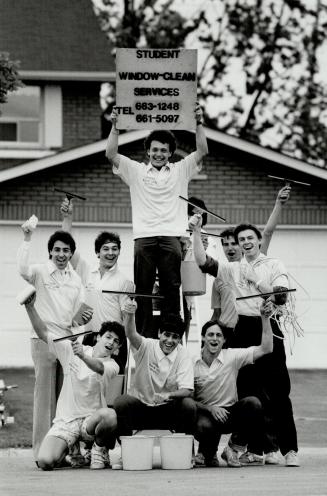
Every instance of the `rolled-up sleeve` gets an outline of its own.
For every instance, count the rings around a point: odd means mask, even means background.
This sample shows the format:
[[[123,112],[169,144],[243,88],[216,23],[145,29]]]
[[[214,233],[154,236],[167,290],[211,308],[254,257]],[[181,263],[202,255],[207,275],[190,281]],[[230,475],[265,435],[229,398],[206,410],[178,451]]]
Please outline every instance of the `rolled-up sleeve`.
[[[189,356],[185,356],[181,361],[178,367],[178,370],[176,376],[176,380],[178,389],[185,389],[194,390],[194,373],[192,360]]]

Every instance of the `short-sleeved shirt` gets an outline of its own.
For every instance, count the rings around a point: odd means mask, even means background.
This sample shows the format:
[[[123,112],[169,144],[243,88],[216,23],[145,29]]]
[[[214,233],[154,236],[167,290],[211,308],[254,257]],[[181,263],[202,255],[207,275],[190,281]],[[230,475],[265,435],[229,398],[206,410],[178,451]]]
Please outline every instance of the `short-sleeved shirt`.
[[[115,321],[123,324],[123,306],[128,297],[127,295],[102,293],[102,290],[129,291],[134,291],[134,284],[121,272],[117,263],[111,268],[104,273],[102,277],[100,273],[99,265],[91,266],[84,260],[80,258],[76,267],[76,271],[80,276],[85,289],[85,302],[93,308],[93,315],[91,321],[85,325],[85,329],[91,329],[94,331],[98,331],[104,321]]]
[[[103,361],[104,369],[103,375],[97,373],[93,371],[78,357],[73,352],[71,342],[66,341],[54,342],[55,335],[50,334],[48,338],[48,343],[50,351],[58,358],[62,366],[64,375],[63,385],[58,399],[54,423],[59,420],[63,420],[66,422],[92,414],[102,407],[106,407],[104,392],[104,386],[108,387],[108,381],[117,375],[119,371],[119,367],[115,361],[109,357],[100,359]],[[88,346],[83,346],[84,353],[91,357],[93,348]]]
[[[206,405],[213,405],[223,407],[231,406],[238,401],[237,388],[237,377],[239,369],[244,366],[249,364],[253,364],[253,360],[254,346],[247,348],[233,348],[222,349],[218,357],[214,359],[210,367],[203,361],[202,357],[197,359],[194,364],[194,399]]]
[[[258,294],[258,290],[253,283],[249,283],[244,275],[244,270],[249,264],[257,275],[259,280],[268,285],[273,286],[280,286],[288,288],[289,284],[286,268],[280,260],[261,254],[253,261],[248,262],[244,256],[239,262],[217,262],[208,256],[204,265],[200,267],[203,272],[219,277],[220,271],[224,271],[224,277],[229,277],[233,284],[235,292],[235,297],[248,296]],[[236,307],[238,315],[256,316],[260,316],[260,308],[262,300],[259,297],[245,300],[236,300]]]
[[[188,197],[188,182],[201,170],[201,166],[196,164],[195,153],[192,153],[185,158],[175,163],[169,163],[158,170],[150,164],[140,163],[119,154],[119,167],[113,166],[113,173],[118,175],[130,188],[132,211],[133,239],[157,236],[170,236],[179,237],[185,234],[188,227],[187,214],[187,203],[181,200],[178,195]]]
[[[49,330],[58,337],[62,337],[69,334],[73,319],[83,300],[83,289],[81,279],[69,263],[64,271],[59,271],[53,262],[49,259],[46,263],[40,264],[29,264],[29,258],[30,242],[23,242],[18,251],[18,265],[20,274],[26,281],[35,286],[37,295],[35,306],[40,316],[47,326]],[[36,332],[32,329],[32,337],[37,338]]]
[[[176,391],[183,388],[193,390],[194,384],[193,366],[192,361],[185,348],[179,344],[171,354],[165,355],[162,351],[159,344],[159,340],[142,337],[142,341],[138,351],[132,347],[135,365],[134,388],[132,394],[144,403],[150,405],[155,405],[154,395],[160,393],[168,393]]]

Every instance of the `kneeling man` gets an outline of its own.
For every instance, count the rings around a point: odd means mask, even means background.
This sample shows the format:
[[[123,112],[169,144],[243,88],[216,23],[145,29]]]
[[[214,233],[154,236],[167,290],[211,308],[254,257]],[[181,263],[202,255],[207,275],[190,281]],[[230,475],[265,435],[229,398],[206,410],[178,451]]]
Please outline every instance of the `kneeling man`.
[[[104,322],[98,334],[97,341],[94,347],[84,346],[78,342],[65,341],[54,341],[55,335],[48,331],[47,327],[36,311],[34,304],[35,294],[25,302],[26,309],[34,329],[40,339],[47,343],[51,352],[55,354],[62,366],[64,373],[63,385],[58,399],[55,418],[52,426],[43,440],[39,451],[38,466],[44,470],[51,470],[60,464],[69,449],[78,441],[92,442],[90,469],[101,469],[110,465],[108,449],[113,449],[116,439],[115,433],[117,424],[115,410],[106,407],[104,388],[108,386],[108,381],[119,373],[119,365],[111,358],[113,354],[117,354],[120,347],[126,338],[123,326],[116,322]]]
[[[216,321],[209,321],[202,327],[202,337],[203,345],[201,357],[195,362],[194,371],[194,396],[198,409],[196,431],[195,436],[199,442],[198,454],[195,458],[195,466],[218,466],[219,462],[216,455],[221,434],[233,432],[232,438],[237,440],[237,445],[230,440],[223,452],[222,457],[230,467],[242,467],[242,454],[239,458],[239,453],[245,453],[247,443],[250,439],[253,453],[247,453],[246,459],[250,456],[256,459],[260,464],[264,463],[262,442],[263,432],[263,422],[262,407],[258,398],[251,396],[238,400],[236,383],[239,369],[244,366],[253,363],[264,355],[273,352],[273,338],[269,318],[272,311],[272,303],[268,301],[262,303],[260,310],[262,322],[262,339],[260,345],[247,348],[227,348],[228,334],[231,330],[222,326]]]
[[[192,360],[188,355],[186,350],[181,344],[184,331],[184,323],[179,315],[171,314],[165,314],[162,318],[159,329],[159,339],[145,338],[136,331],[135,318],[136,303],[130,298],[124,309],[126,314],[125,325],[126,335],[130,342],[135,362],[134,388],[131,395],[119,396],[114,405],[117,415],[119,435],[132,435],[133,430],[152,429],[167,429],[193,435],[196,415],[196,406],[191,397],[194,386],[194,380]],[[121,468],[121,466],[113,466],[113,468]]]

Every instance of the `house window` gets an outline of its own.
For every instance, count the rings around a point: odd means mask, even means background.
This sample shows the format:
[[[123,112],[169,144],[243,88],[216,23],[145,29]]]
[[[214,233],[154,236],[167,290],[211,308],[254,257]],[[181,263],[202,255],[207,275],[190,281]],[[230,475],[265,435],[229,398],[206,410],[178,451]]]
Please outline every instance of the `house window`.
[[[62,94],[60,86],[54,85],[37,86],[31,85],[27,85],[14,92],[8,94],[8,102],[1,106],[0,112],[0,149],[20,149],[24,148],[29,149],[42,149],[60,148],[62,145]]]
[[[1,107],[0,124],[0,142],[20,143],[41,144],[41,139],[40,132],[41,128],[40,124],[41,120],[41,88],[36,86],[27,86],[9,94],[7,103]]]

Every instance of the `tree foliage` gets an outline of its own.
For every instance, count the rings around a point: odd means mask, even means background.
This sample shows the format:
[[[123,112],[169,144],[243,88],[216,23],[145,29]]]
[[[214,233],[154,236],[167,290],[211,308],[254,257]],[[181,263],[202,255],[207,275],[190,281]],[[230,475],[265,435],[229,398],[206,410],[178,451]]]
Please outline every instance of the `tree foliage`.
[[[8,52],[0,52],[0,104],[6,103],[8,93],[16,90],[23,85],[20,79],[18,72],[18,62],[10,60]]]
[[[201,54],[198,77],[199,98],[206,111],[206,125],[274,149],[320,166],[326,166],[327,138],[327,88],[319,72],[318,55],[324,48],[327,23],[327,0],[187,0],[124,0],[124,5],[117,0],[97,0],[99,18],[114,47],[199,48]]]

